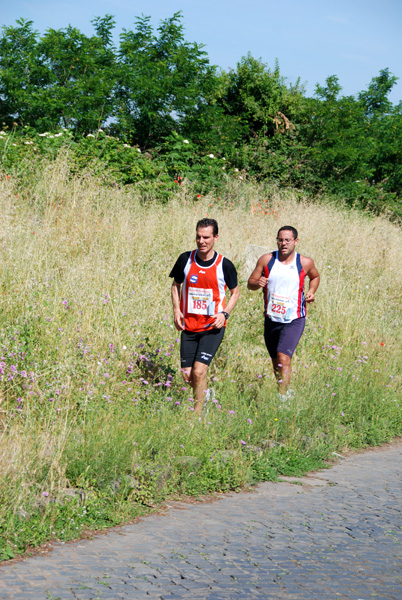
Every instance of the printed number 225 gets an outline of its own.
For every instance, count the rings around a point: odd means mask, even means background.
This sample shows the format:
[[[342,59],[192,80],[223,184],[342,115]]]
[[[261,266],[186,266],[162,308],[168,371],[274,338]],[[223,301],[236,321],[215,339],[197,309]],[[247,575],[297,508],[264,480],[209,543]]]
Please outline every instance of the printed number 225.
[[[286,307],[282,305],[272,304],[272,312],[284,315],[286,312]]]

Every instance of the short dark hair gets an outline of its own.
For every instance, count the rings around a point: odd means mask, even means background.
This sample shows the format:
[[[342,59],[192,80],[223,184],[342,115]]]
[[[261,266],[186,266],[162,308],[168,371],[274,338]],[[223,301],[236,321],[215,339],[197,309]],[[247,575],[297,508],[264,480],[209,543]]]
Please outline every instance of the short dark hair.
[[[197,222],[196,228],[196,232],[200,227],[210,227],[210,225],[213,229],[213,233],[214,237],[218,235],[219,230],[217,221],[215,219],[207,218],[203,218]]]
[[[294,237],[294,239],[297,239],[298,237],[298,233],[296,229],[292,226],[283,226],[278,230],[277,237],[278,238],[281,231],[291,231]]]

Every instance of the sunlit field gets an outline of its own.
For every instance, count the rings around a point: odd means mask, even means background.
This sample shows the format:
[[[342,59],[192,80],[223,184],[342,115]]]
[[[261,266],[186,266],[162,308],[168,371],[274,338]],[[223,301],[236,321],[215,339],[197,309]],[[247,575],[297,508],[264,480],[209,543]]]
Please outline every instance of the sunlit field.
[[[0,558],[7,559],[48,539],[71,539],[85,531],[119,523],[149,509],[165,498],[242,488],[249,483],[312,470],[345,450],[383,443],[402,433],[401,386],[402,342],[402,251],[400,229],[384,219],[353,212],[343,212],[328,203],[314,204],[274,187],[258,188],[240,181],[228,183],[226,197],[203,196],[196,204],[186,193],[185,180],[173,202],[142,201],[135,188],[102,187],[88,175],[71,179],[64,158],[45,168],[23,191],[12,177],[0,177],[1,322],[0,393]],[[216,249],[233,261],[240,275],[241,298],[229,321],[225,338],[209,374],[215,396],[201,422],[194,415],[191,389],[183,384],[180,373],[178,334],[173,325],[168,274],[180,252],[194,248],[196,220],[206,216],[216,218],[221,231]],[[276,231],[284,224],[298,228],[300,253],[313,257],[322,279],[314,305],[308,308],[307,327],[293,360],[292,387],[296,393],[288,410],[279,409],[275,379],[263,340],[263,294],[246,290],[246,282],[260,254],[275,248]]]

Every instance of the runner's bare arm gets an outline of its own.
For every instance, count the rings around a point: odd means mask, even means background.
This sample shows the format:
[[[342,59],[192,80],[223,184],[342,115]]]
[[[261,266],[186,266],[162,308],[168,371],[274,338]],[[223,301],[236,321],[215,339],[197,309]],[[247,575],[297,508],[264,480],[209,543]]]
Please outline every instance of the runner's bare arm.
[[[234,308],[238,300],[240,295],[240,291],[239,286],[237,286],[230,290],[230,297],[225,310],[229,315]],[[219,329],[223,327],[225,323],[226,319],[223,313],[219,313],[215,315],[214,327]]]
[[[306,294],[305,298],[307,303],[312,303],[315,299],[315,293],[319,285],[320,281],[320,277],[318,271],[315,266],[314,261],[310,258],[306,257],[302,257],[302,265],[304,270],[306,274],[309,279],[309,289]]]
[[[267,285],[268,279],[263,276],[263,269],[268,263],[272,256],[271,252],[260,257],[254,270],[248,280],[247,288],[254,291],[263,288]]]
[[[180,309],[180,287],[182,286],[173,280],[171,291],[171,296],[173,308],[174,319],[174,323],[177,330],[180,331],[184,330],[183,321],[183,314]]]

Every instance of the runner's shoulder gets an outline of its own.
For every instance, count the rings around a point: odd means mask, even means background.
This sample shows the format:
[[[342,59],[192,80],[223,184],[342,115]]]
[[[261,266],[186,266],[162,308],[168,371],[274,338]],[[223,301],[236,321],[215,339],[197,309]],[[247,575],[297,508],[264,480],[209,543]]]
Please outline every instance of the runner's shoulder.
[[[184,270],[188,260],[191,254],[190,250],[179,255],[169,275],[169,277],[173,278],[179,284],[183,283],[184,277]]]
[[[192,251],[186,251],[182,253],[181,253],[178,258],[176,264],[181,266],[184,269],[190,257]]]
[[[261,264],[266,265],[270,261],[273,256],[273,252],[269,252],[267,253],[262,255],[258,260],[258,264]]]
[[[237,271],[232,261],[225,257],[223,257],[222,264],[225,282],[229,289],[234,289],[238,284],[238,280]]]
[[[311,258],[300,254],[300,258],[302,266],[306,273],[312,268],[315,266],[313,259]]]
[[[231,260],[224,256],[223,255],[222,262],[223,266],[232,269],[236,269],[232,261]]]

